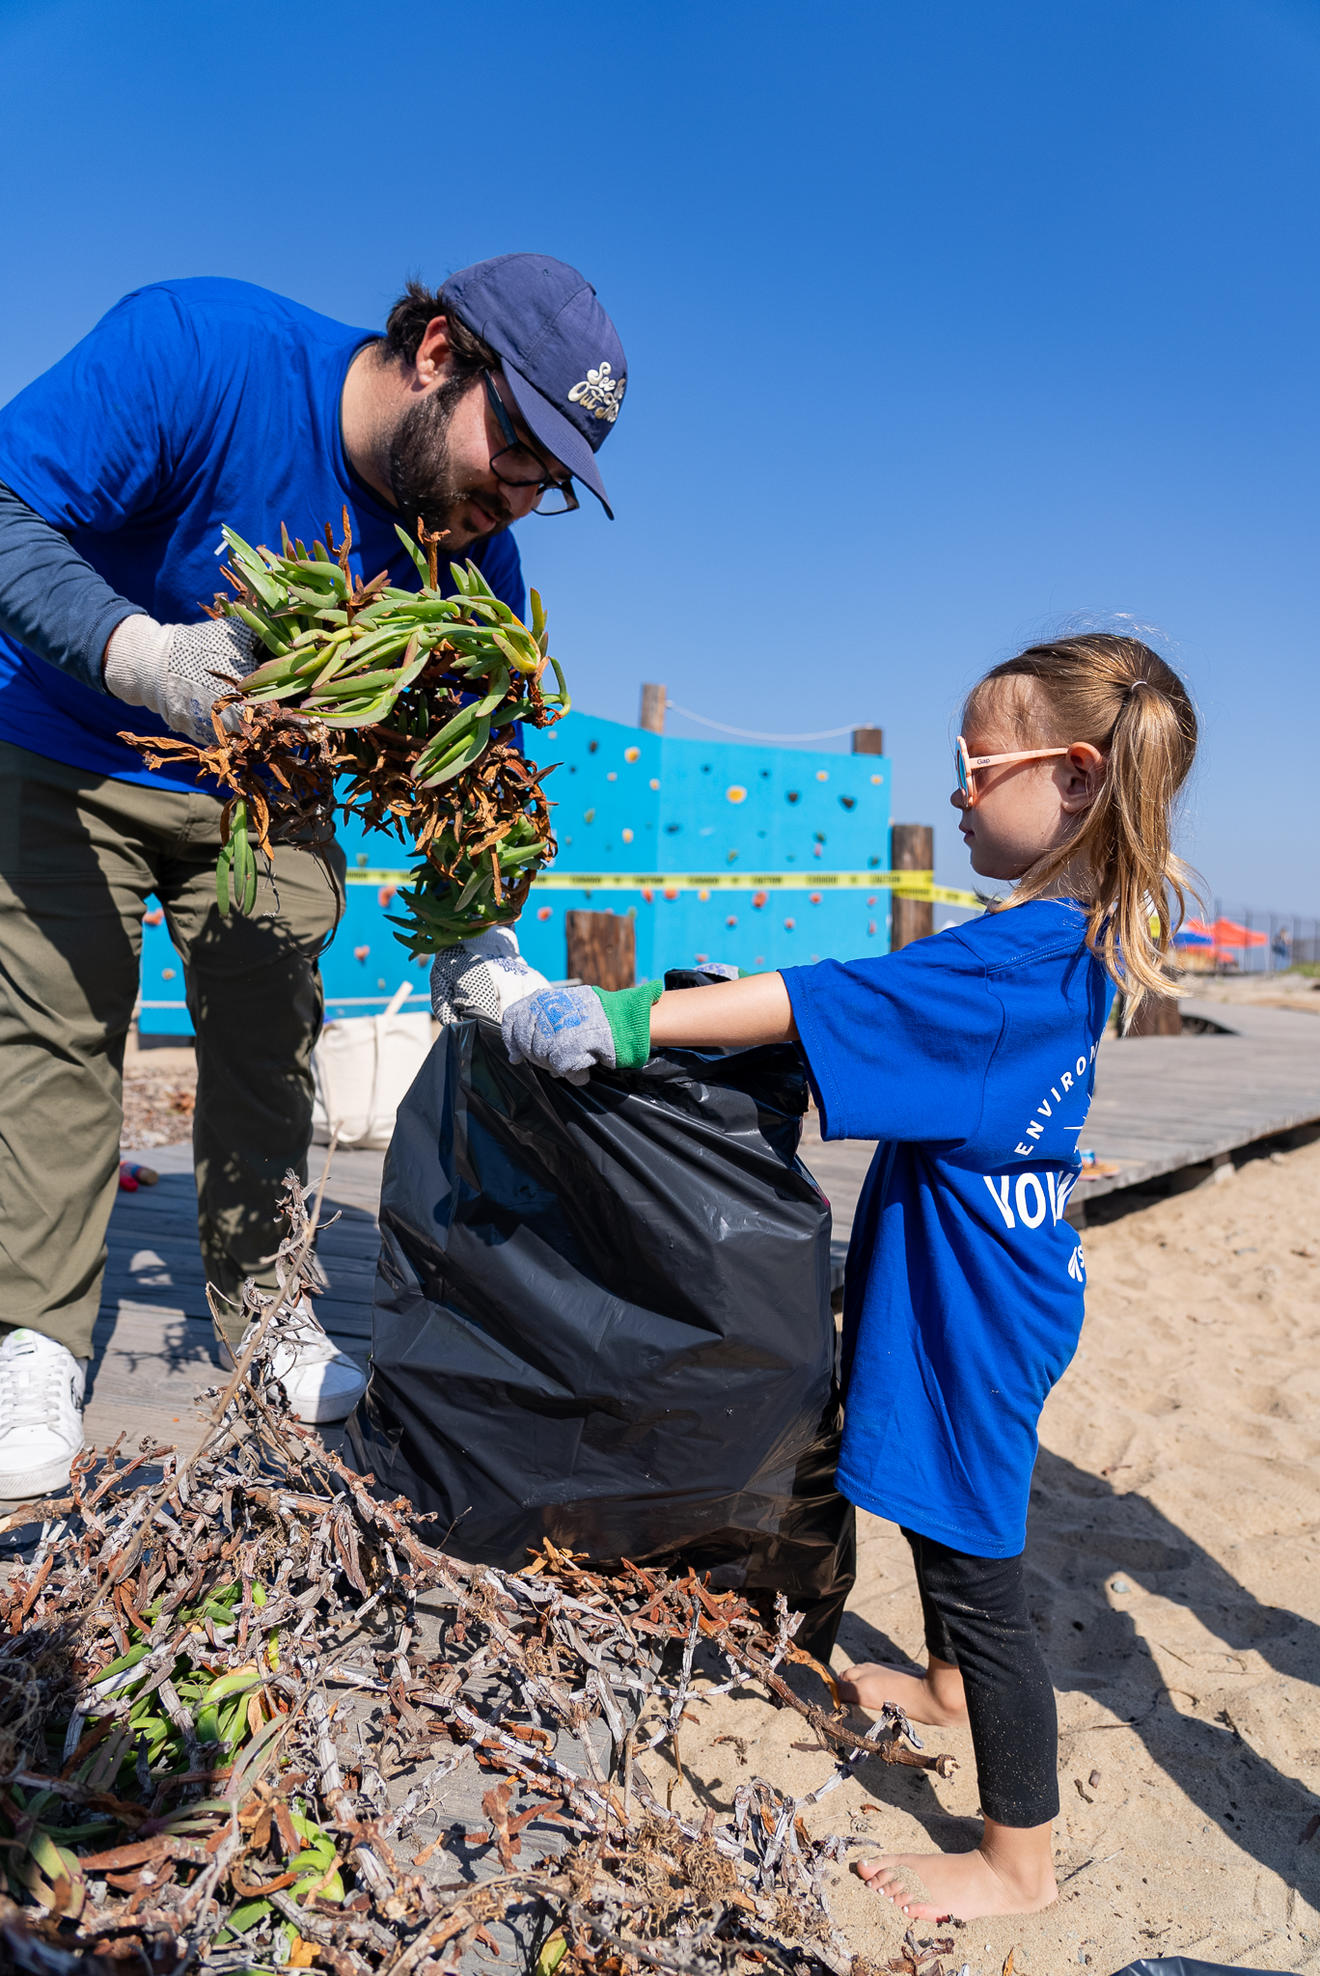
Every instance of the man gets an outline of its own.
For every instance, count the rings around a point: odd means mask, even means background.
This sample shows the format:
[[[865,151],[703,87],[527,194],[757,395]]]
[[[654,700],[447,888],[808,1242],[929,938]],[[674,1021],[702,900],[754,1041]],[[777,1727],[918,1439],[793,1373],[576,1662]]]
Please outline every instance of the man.
[[[416,582],[395,526],[447,529],[447,551],[476,559],[496,593],[522,615],[525,593],[510,523],[576,507],[575,478],[608,507],[593,455],[613,425],[627,380],[622,347],[590,284],[561,261],[519,253],[463,269],[434,294],[413,281],[380,334],[351,328],[246,283],[207,279],[163,283],[126,296],[70,354],[0,413],[0,1498],[23,1498],[61,1488],[82,1442],[81,1406],[117,1174],[123,1054],[137,990],[142,912],[154,893],[182,956],[199,1063],[194,1149],[207,1280],[234,1316],[245,1276],[271,1287],[281,1177],[291,1167],[306,1173],[311,1104],[310,1058],[324,1008],[317,959],[342,912],[343,861],[331,839],[280,846],[252,917],[220,916],[214,902],[221,805],[186,769],[149,770],[119,734],[209,736],[213,699],[257,662],[250,633],[202,614],[217,588],[221,524],[254,542],[278,542],[281,524],[309,541],[349,510],[355,572]],[[308,1307],[278,1369],[303,1419],[345,1418],[365,1384],[355,1364],[331,1346]],[[240,1322],[220,1320],[227,1349],[238,1346]]]

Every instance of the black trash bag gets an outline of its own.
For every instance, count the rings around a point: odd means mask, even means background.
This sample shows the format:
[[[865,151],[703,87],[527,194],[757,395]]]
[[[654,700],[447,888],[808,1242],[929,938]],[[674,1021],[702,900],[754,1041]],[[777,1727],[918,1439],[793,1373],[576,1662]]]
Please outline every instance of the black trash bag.
[[[1212,1964],[1199,1960],[1179,1956],[1143,1958],[1124,1967],[1116,1976],[1283,1976],[1283,1972],[1254,1970],[1219,1964]]]
[[[544,1538],[599,1562],[688,1561],[769,1605],[778,1590],[804,1615],[798,1641],[822,1658],[831,1644],[854,1573],[853,1511],[833,1487],[839,1427],[827,1203],[795,1155],[808,1093],[799,1053],[789,1045],[724,1054],[667,1051],[636,1073],[595,1075],[581,1088],[509,1061],[497,1028],[469,1021],[443,1033],[401,1107],[384,1171],[370,1388],[349,1430],[357,1459],[385,1489],[438,1514],[436,1540],[466,1559],[519,1568]]]

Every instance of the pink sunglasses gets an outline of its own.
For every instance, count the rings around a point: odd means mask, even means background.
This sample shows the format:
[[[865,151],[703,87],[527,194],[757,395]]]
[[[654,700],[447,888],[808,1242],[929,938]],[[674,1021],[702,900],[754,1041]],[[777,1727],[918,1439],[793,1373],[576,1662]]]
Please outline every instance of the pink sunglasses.
[[[975,771],[993,766],[1065,756],[1069,753],[1069,747],[1058,747],[974,756],[969,755],[964,737],[960,734],[956,739],[954,751],[955,767],[959,789],[970,808],[976,804]]]

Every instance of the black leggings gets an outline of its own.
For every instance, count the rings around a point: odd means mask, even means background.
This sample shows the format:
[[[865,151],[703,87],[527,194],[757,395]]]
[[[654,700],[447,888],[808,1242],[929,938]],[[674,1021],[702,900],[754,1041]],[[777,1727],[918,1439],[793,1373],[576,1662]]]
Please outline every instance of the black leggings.
[[[914,1557],[929,1653],[957,1666],[963,1678],[983,1815],[1001,1824],[1022,1829],[1047,1823],[1058,1815],[1057,1718],[1054,1693],[1026,1602],[1022,1557],[988,1559],[957,1552],[931,1538],[904,1529]]]

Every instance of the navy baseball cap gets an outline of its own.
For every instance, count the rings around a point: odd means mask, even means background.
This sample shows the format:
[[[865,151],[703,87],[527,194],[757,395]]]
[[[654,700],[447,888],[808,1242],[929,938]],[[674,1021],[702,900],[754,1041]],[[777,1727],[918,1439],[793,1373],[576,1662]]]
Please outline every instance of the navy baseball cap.
[[[614,325],[598,301],[595,290],[577,270],[548,256],[511,253],[475,264],[452,275],[440,288],[440,300],[497,352],[522,419],[536,439],[599,499],[610,519],[614,519],[594,457],[617,418],[627,385],[626,359]]]

